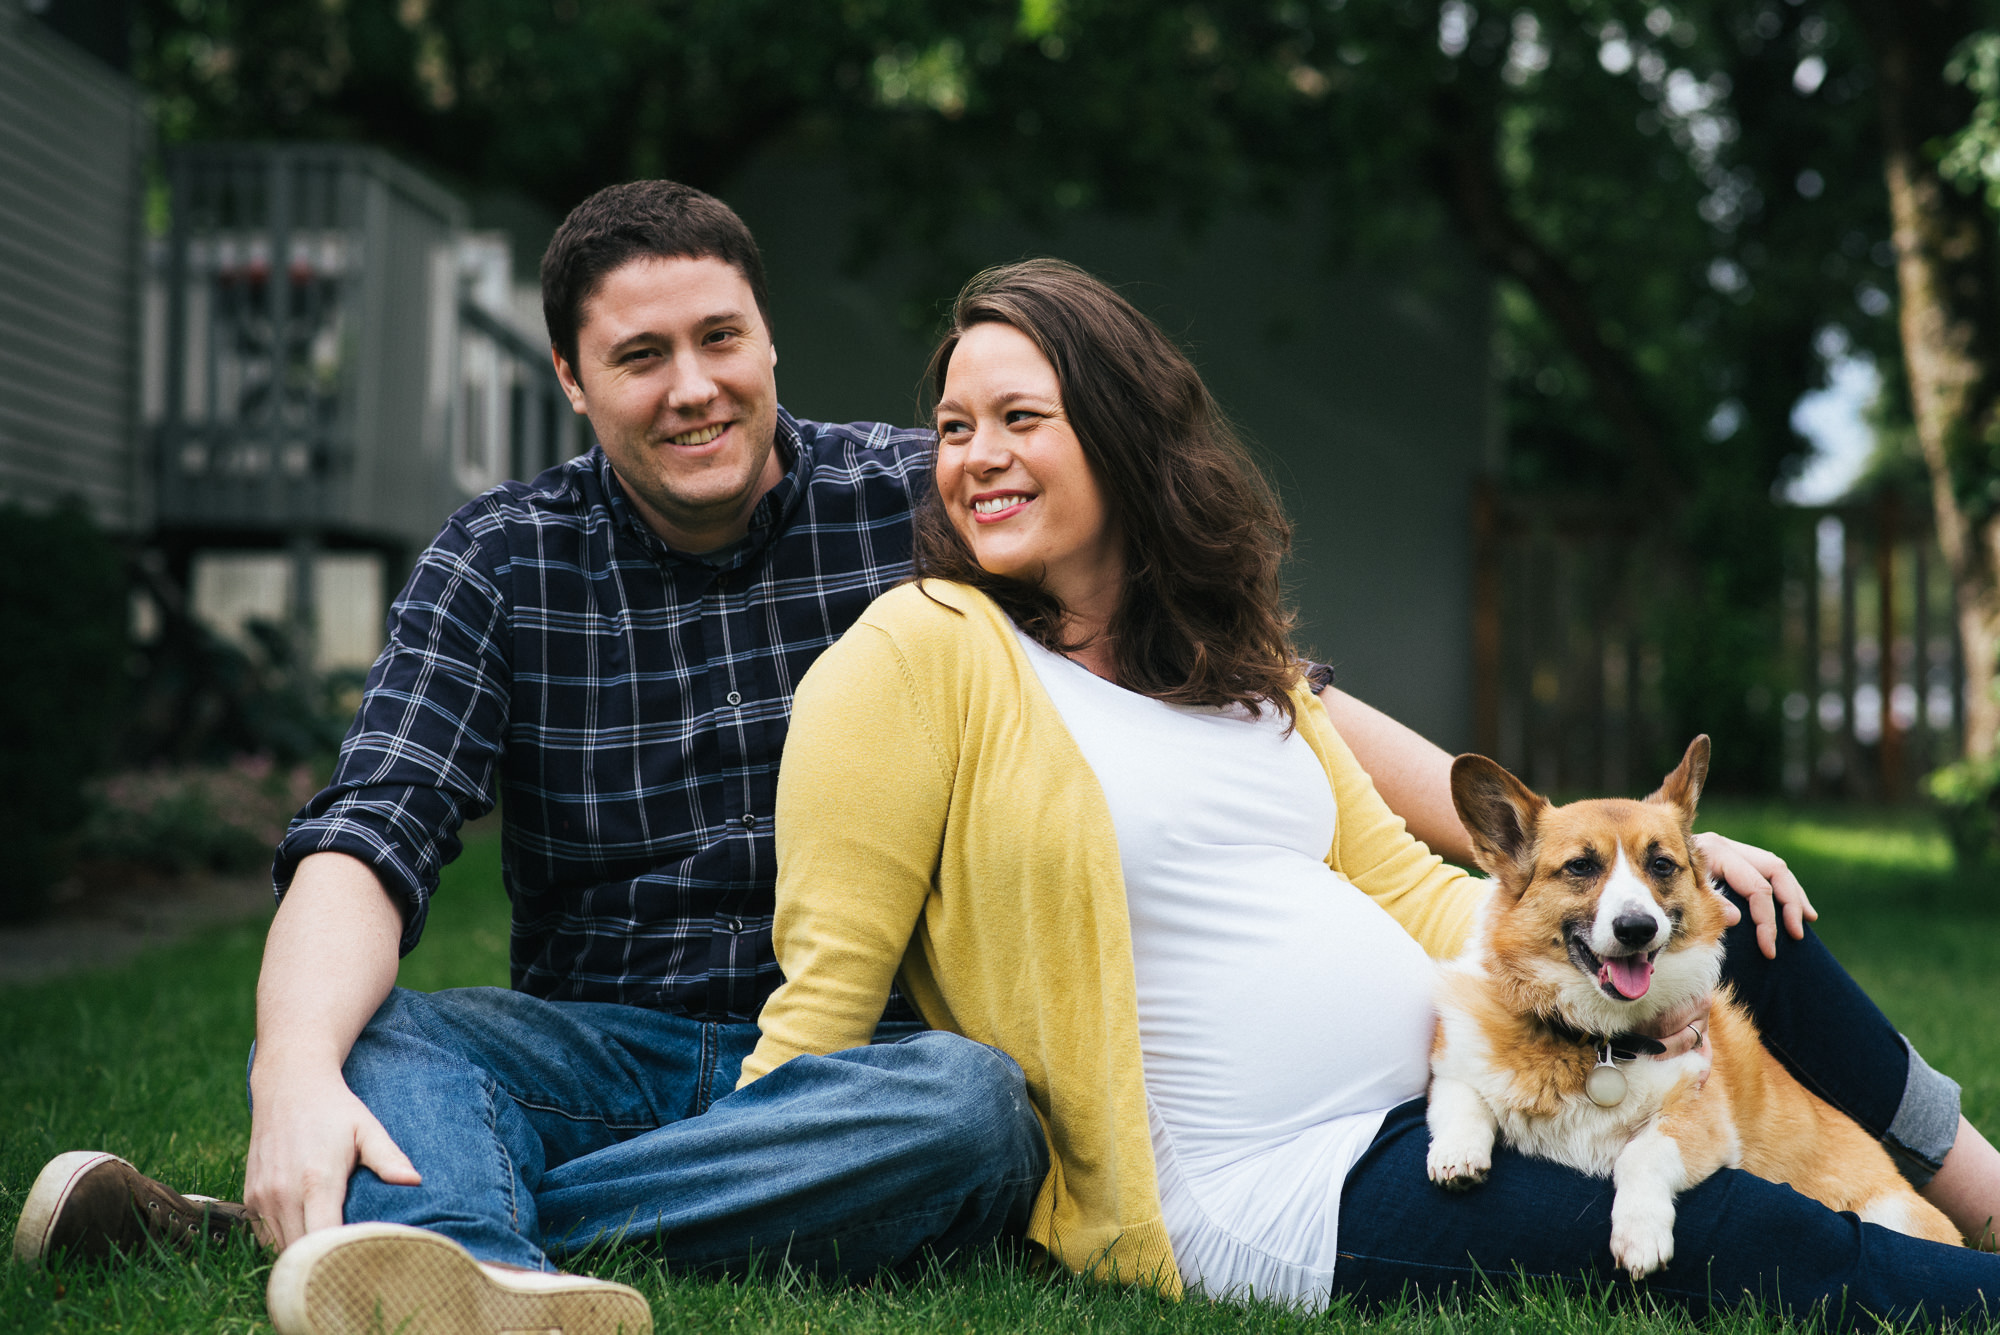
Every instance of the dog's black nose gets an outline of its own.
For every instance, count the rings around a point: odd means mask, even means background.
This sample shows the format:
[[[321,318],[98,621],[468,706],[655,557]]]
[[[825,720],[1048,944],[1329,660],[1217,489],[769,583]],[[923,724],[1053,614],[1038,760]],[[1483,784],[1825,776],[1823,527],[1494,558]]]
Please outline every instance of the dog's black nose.
[[[1614,935],[1621,944],[1628,946],[1638,946],[1651,941],[1658,929],[1657,921],[1649,916],[1628,912],[1617,917],[1612,925]]]

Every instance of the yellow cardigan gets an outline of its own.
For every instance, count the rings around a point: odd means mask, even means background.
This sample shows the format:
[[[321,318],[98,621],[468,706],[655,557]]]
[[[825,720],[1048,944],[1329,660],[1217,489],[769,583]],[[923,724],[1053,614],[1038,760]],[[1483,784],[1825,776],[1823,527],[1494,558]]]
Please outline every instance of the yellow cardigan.
[[[1102,792],[999,607],[970,587],[934,581],[885,593],[801,680],[782,762],[775,817],[779,867],[774,944],[786,980],[762,1009],[762,1039],[742,1069],[746,1085],[797,1054],[832,1052],[867,1044],[898,970],[906,993],[929,1024],[999,1048],[1018,1062],[1048,1137],[1052,1165],[1032,1212],[1027,1235],[1075,1271],[1181,1291],[1161,1213],[1146,1107],[1127,910],[1115,832]],[[1434,958],[1454,955],[1470,931],[1477,899],[1472,882],[1406,834],[1305,687],[1295,689],[1299,730],[1326,768],[1339,812],[1327,864],[1380,903]]]

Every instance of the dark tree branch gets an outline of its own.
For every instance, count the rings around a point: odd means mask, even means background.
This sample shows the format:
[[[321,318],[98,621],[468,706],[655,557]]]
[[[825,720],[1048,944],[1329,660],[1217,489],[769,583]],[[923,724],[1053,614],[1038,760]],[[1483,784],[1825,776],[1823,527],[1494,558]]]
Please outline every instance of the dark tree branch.
[[[1674,504],[1683,490],[1676,471],[1668,465],[1656,417],[1648,410],[1639,373],[1628,357],[1607,340],[1589,295],[1567,266],[1514,215],[1496,160],[1491,107],[1478,105],[1456,81],[1438,86],[1430,102],[1435,135],[1432,168],[1438,191],[1461,235],[1482,265],[1523,285],[1589,379],[1592,395],[1608,424],[1631,453],[1630,490],[1658,503]]]

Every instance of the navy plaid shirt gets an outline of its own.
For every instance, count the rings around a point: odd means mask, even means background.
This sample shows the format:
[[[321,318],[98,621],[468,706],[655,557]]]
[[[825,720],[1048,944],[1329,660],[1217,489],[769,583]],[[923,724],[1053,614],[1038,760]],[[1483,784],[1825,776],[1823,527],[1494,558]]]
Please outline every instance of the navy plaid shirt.
[[[911,489],[927,480],[935,435],[930,430],[801,422],[780,411],[777,441],[788,472],[756,505],[745,541],[707,559],[671,552],[634,512],[599,449],[523,483],[507,483],[462,507],[422,557],[389,618],[389,643],[375,665],[332,781],[294,820],[278,851],[273,874],[281,895],[304,855],[334,849],[364,860],[405,907],[404,952],[417,944],[441,867],[459,853],[458,827],[505,797],[504,880],[514,906],[510,968],[514,987],[545,998],[627,1003],[705,1018],[752,1020],[781,978],[770,943],[775,861],[771,815],[794,689],[805,671],[874,598],[909,574]]]

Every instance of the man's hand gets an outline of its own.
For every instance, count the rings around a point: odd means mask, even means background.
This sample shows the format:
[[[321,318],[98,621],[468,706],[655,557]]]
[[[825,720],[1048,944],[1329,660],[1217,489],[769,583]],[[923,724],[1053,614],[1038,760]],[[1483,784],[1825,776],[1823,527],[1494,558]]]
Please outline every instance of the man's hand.
[[[259,1081],[246,1169],[245,1203],[253,1213],[253,1226],[262,1241],[281,1250],[310,1232],[341,1224],[349,1177],[358,1162],[394,1185],[421,1185],[421,1176],[373,1115],[336,1074],[331,1082]]]
[[[340,852],[320,852],[303,859],[271,926],[258,985],[258,1035],[250,1081],[254,1117],[246,1167],[245,1203],[261,1218],[256,1231],[267,1244],[283,1248],[313,1230],[341,1224],[348,1180],[358,1162],[397,1185],[417,1185],[420,1179],[406,1156],[340,1074],[356,1038],[390,992],[396,978],[401,915],[368,865]]]
[[[1759,949],[1768,958],[1777,958],[1777,920],[1781,914],[1786,930],[1793,939],[1803,939],[1805,922],[1816,921],[1818,915],[1796,877],[1791,873],[1783,859],[1763,849],[1741,843],[1711,831],[1694,835],[1711,874],[1725,882],[1749,903]],[[1731,926],[1740,921],[1740,911],[1725,899],[1724,905]]]

